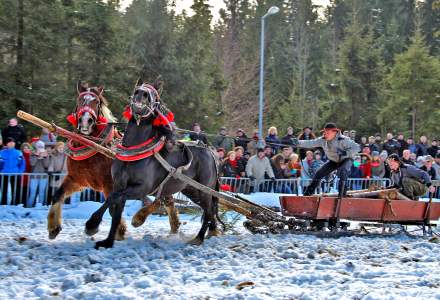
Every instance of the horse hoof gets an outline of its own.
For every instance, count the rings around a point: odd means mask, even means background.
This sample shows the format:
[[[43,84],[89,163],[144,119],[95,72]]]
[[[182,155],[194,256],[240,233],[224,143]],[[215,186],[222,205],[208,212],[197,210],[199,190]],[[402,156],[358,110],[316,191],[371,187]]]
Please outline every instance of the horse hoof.
[[[94,248],[98,250],[102,247],[103,248],[112,248],[113,246],[113,241],[107,239],[105,240],[104,240],[96,242]]]
[[[120,223],[116,232],[115,239],[116,240],[120,241],[125,240],[125,234],[127,229],[125,223]]]
[[[137,215],[133,216],[133,217],[131,221],[131,225],[136,228],[140,226],[145,223],[146,218],[141,218],[140,216]]]
[[[49,239],[51,239],[51,240],[56,238],[59,233],[61,232],[62,228],[59,224],[58,226],[51,230],[49,230]]]
[[[210,237],[214,237],[221,236],[222,234],[220,230],[216,229],[212,230],[209,230],[208,233],[207,237],[210,238]]]
[[[200,246],[203,242],[203,240],[198,237],[197,237],[193,239],[188,242],[189,245]]]
[[[86,235],[91,236],[95,235],[99,230],[98,226],[97,228],[87,228],[86,226],[85,231]]]

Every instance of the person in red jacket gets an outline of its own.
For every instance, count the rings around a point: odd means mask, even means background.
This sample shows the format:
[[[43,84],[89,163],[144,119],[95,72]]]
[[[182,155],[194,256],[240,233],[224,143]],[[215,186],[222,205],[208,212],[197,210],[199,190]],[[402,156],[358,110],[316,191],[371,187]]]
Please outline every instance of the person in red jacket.
[[[368,154],[362,153],[361,154],[361,164],[360,168],[362,172],[363,176],[363,178],[371,178],[372,174],[371,173],[371,158]]]
[[[30,159],[32,152],[32,148],[30,144],[28,143],[23,143],[21,146],[21,151],[22,151],[25,162],[25,168],[24,173],[31,173],[32,168],[30,163]],[[22,187],[21,200],[20,200],[22,204],[25,204],[28,196],[29,176],[25,174],[22,178]]]
[[[227,157],[223,162],[221,169],[222,173],[224,177],[231,177],[240,178],[240,176],[238,168],[238,161],[236,158],[236,153],[233,151],[229,151]]]

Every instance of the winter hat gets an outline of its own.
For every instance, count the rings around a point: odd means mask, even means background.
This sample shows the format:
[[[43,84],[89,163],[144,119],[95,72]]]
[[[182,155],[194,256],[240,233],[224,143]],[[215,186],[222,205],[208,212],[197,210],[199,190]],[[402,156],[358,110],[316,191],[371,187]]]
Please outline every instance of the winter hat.
[[[381,157],[386,157],[384,158],[388,157],[388,152],[385,150],[383,150],[380,154]]]
[[[372,151],[372,156],[379,156],[379,152],[377,151]]]
[[[336,131],[340,131],[340,130],[336,125],[335,123],[326,123],[324,127],[322,131],[321,129],[321,132],[329,130]]]
[[[426,155],[425,158],[425,162],[433,162],[434,160],[432,156],[430,155]]]
[[[17,143],[16,142],[16,140],[12,137],[8,137],[6,140],[6,144],[10,143],[11,142]]]
[[[38,149],[44,149],[45,147],[45,143],[43,141],[39,140],[40,141],[35,142],[35,148]]]
[[[421,156],[417,157],[417,163],[423,164],[426,160],[425,156]]]

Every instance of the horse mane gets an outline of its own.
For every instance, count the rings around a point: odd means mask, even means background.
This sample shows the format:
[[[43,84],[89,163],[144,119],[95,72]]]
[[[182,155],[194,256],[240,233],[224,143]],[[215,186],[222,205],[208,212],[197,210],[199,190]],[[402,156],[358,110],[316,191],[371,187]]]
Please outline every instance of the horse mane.
[[[100,95],[102,101],[101,104],[101,111],[103,115],[107,120],[107,121],[111,123],[115,123],[117,122],[117,118],[113,116],[113,115],[109,108],[108,107],[108,103],[106,99],[101,95],[101,97]]]

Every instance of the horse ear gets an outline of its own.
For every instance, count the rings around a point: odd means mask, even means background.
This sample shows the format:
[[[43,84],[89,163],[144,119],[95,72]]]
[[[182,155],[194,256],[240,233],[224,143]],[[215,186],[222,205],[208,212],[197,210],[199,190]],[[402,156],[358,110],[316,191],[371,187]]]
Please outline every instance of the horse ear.
[[[102,95],[104,91],[104,86],[103,85],[99,85],[97,88],[97,90],[100,96],[101,95]]]
[[[135,88],[142,85],[143,83],[142,77],[141,79],[140,76],[137,80],[136,85],[135,83]]]
[[[77,83],[76,87],[77,89],[77,93],[79,94],[84,91],[81,81],[82,80],[78,80]]]
[[[154,83],[154,87],[160,96],[162,94],[164,82],[162,79],[163,78],[159,75],[156,79]]]

